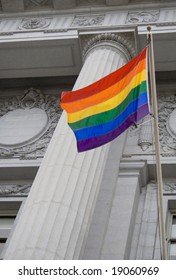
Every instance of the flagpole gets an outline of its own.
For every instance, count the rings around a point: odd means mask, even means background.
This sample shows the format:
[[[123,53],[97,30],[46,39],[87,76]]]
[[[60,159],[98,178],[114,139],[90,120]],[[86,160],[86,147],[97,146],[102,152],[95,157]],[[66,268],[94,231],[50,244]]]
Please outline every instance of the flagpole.
[[[154,131],[155,141],[156,159],[157,179],[158,187],[158,191],[159,211],[159,221],[161,238],[162,254],[162,259],[166,260],[168,258],[167,255],[166,233],[165,230],[164,214],[163,205],[163,187],[162,172],[160,154],[159,130],[158,119],[157,98],[156,90],[155,71],[154,58],[153,43],[153,39],[151,31],[151,26],[148,26],[147,29],[149,33],[148,32],[149,50],[149,69],[150,73],[151,91],[152,103],[154,119]]]

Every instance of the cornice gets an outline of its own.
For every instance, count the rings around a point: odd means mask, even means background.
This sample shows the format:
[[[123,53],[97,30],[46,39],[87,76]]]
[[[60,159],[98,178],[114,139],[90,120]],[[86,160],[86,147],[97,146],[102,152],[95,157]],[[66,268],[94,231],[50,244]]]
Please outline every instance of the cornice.
[[[32,16],[36,16],[57,15],[84,14],[98,13],[115,12],[120,12],[120,13],[124,11],[147,10],[154,9],[172,9],[176,8],[176,3],[172,2],[168,3],[169,2],[163,3],[159,2],[155,3],[144,3],[140,4],[138,1],[138,3],[122,5],[114,5],[110,6],[102,5],[97,5],[93,6],[90,2],[90,5],[73,7],[64,9],[65,8],[57,9],[50,7],[42,9],[42,7],[39,8],[35,10],[35,9],[28,10],[15,12],[11,13],[12,12],[8,12],[2,13],[4,12],[0,11],[1,18],[12,18],[17,17]]]

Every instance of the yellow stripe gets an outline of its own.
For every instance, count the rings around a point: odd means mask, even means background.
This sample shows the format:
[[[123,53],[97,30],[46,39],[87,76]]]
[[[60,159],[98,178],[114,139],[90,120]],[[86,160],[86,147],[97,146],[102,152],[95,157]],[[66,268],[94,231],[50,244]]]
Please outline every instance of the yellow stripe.
[[[126,98],[130,91],[132,89],[139,85],[142,82],[146,80],[146,69],[144,69],[144,70],[136,75],[127,86],[126,88],[119,93],[114,97],[106,101],[93,106],[89,107],[78,112],[68,114],[68,122],[70,123],[78,121],[92,115],[104,112],[112,109],[116,107]],[[108,88],[108,91],[112,89]],[[102,93],[103,95],[103,90]]]

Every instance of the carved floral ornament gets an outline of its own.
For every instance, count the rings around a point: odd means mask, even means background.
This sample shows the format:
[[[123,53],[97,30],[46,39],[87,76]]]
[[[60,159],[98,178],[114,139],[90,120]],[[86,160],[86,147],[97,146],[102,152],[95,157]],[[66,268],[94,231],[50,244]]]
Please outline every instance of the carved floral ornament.
[[[74,21],[73,19],[72,27],[81,26],[95,26],[102,25],[105,17],[105,15],[93,15],[89,16],[75,16]]]
[[[1,130],[0,141],[0,158],[9,158],[16,157],[22,159],[28,159],[32,158],[43,157],[52,135],[60,117],[62,111],[59,107],[58,101],[58,97],[46,95],[43,95],[39,90],[32,88],[25,91],[24,95],[20,96],[16,96],[10,99],[0,100],[0,126]]]
[[[31,184],[22,184],[24,185],[20,184],[0,184],[0,197],[13,196],[13,197],[16,196],[27,196],[30,190],[31,186]]]
[[[156,10],[152,11],[140,11],[130,12],[128,13],[126,23],[130,23],[134,24],[141,23],[154,22],[158,21],[159,17],[160,11]]]
[[[49,26],[51,21],[51,19],[49,18],[41,18],[35,17],[37,18],[26,18],[22,19],[22,20],[18,28],[18,29],[23,30],[28,30],[43,29]]]

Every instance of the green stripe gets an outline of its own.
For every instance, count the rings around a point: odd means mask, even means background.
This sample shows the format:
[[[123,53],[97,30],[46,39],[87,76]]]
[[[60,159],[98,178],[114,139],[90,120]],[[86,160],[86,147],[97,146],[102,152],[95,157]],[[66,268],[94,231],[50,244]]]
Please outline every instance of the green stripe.
[[[73,123],[68,123],[72,130],[75,130],[83,128],[101,124],[108,122],[112,120],[120,114],[121,114],[131,101],[132,101],[138,98],[140,94],[147,91],[147,86],[146,81],[143,81],[141,84],[131,90],[126,99],[115,108],[105,112],[94,115]]]

